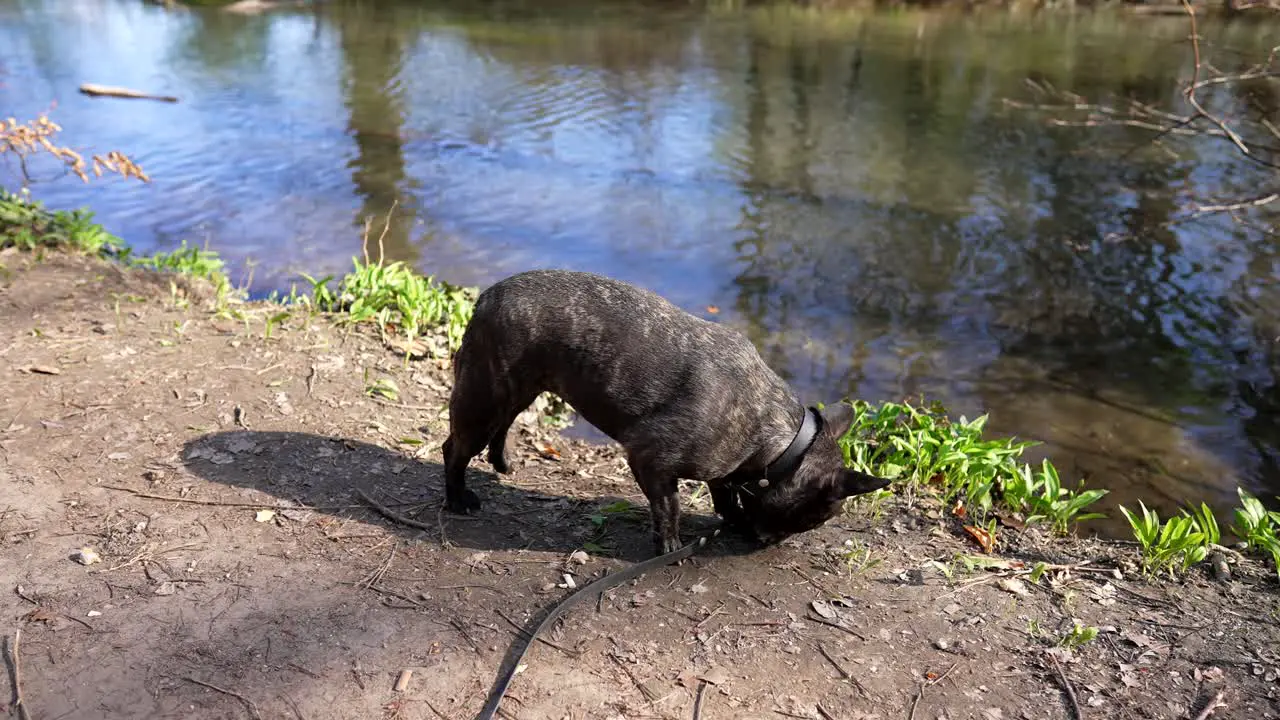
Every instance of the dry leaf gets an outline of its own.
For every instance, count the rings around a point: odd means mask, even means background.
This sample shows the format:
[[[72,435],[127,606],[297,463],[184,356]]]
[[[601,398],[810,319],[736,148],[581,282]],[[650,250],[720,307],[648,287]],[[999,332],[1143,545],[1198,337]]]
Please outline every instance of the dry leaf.
[[[985,529],[970,525],[966,525],[962,527],[981,547],[985,552],[989,553],[993,551],[995,543],[995,538]]]
[[[952,514],[957,517],[961,518],[965,517],[967,512],[965,507],[962,501],[957,501],[955,505],[952,509]]]
[[[708,305],[706,308],[707,312],[711,314],[717,314],[720,312],[720,308],[715,305]]]
[[[811,606],[816,613],[822,617],[831,620],[839,618],[839,613],[834,609],[825,600],[815,600],[811,602]]]
[[[1024,597],[1028,596],[1029,592],[1026,585],[1020,580],[1016,578],[1001,578],[996,581],[998,586],[1004,591]]]

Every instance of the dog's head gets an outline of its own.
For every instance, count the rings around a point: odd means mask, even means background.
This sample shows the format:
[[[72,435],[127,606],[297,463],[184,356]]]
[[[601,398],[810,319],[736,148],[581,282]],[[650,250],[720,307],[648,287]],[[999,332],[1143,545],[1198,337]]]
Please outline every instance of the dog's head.
[[[758,538],[765,544],[773,544],[791,535],[802,533],[819,527],[840,512],[846,498],[886,488],[891,481],[847,468],[838,441],[848,430],[854,419],[852,408],[842,402],[829,414],[823,413],[823,425],[803,459],[791,475],[768,483],[763,487],[751,482],[740,489],[739,495],[743,510]]]

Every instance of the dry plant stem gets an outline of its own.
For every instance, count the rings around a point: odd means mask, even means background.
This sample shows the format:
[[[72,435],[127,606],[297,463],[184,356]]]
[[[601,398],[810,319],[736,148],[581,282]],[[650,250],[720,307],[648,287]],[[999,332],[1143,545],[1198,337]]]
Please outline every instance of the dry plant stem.
[[[1046,654],[1049,658],[1055,669],[1071,704],[1076,720],[1084,720],[1084,716],[1075,691],[1074,687],[1069,680],[1055,655],[1048,652]]]
[[[30,715],[26,708],[22,692],[20,654],[21,629],[17,629],[10,647],[10,657],[13,687],[13,699],[12,704],[17,713],[19,720],[30,720]]]
[[[1207,704],[1204,709],[1195,716],[1194,720],[1207,720],[1218,709],[1227,705],[1224,702],[1224,696],[1222,692],[1218,692]]]
[[[252,717],[262,720],[255,704],[250,700],[244,696],[236,692],[219,687],[190,676],[187,676],[182,679],[195,684],[235,698],[242,702],[249,711]]]

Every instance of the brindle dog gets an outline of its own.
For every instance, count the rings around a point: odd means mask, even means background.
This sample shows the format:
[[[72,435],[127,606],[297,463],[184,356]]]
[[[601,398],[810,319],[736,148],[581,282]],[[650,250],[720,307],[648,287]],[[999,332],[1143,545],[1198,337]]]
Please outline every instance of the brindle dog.
[[[455,382],[450,403],[450,434],[443,445],[448,510],[467,514],[480,508],[480,498],[464,486],[467,464],[487,446],[489,462],[498,473],[509,473],[505,440],[513,420],[543,391],[552,391],[570,403],[581,416],[624,447],[631,472],[651,504],[655,552],[662,554],[680,547],[677,479],[703,480],[710,488],[715,510],[727,524],[752,533],[766,545],[819,526],[838,513],[845,498],[886,487],[890,481],[846,468],[837,441],[853,421],[847,404],[831,417],[804,405],[740,332],[689,314],[653,292],[596,274],[550,269],[524,272],[507,278],[482,291],[454,361]]]

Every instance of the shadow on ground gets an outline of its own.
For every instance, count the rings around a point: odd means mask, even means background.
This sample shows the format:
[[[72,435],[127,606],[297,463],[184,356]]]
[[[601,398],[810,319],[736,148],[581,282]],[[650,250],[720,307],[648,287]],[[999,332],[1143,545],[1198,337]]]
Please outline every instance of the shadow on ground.
[[[441,463],[421,461],[376,445],[350,439],[295,432],[236,430],[203,435],[185,443],[181,456],[188,471],[203,479],[226,486],[255,490],[326,514],[365,507],[371,517],[410,538],[440,541],[479,551],[530,550],[568,554],[587,545],[618,559],[634,562],[653,556],[648,503],[638,505],[618,494],[616,484],[588,478],[575,477],[573,490],[591,493],[592,497],[559,495],[506,483],[495,473],[472,466],[468,470],[468,487],[480,496],[484,505],[476,515],[460,516],[442,510],[444,477]],[[760,548],[749,540],[723,533],[699,553],[704,556],[744,555]],[[721,522],[714,516],[688,512],[682,512],[682,537],[686,543],[712,532]],[[410,527],[379,515],[360,498],[360,491],[394,512],[426,527]],[[539,485],[556,484],[538,472]],[[518,481],[523,473],[518,466],[510,477]]]

